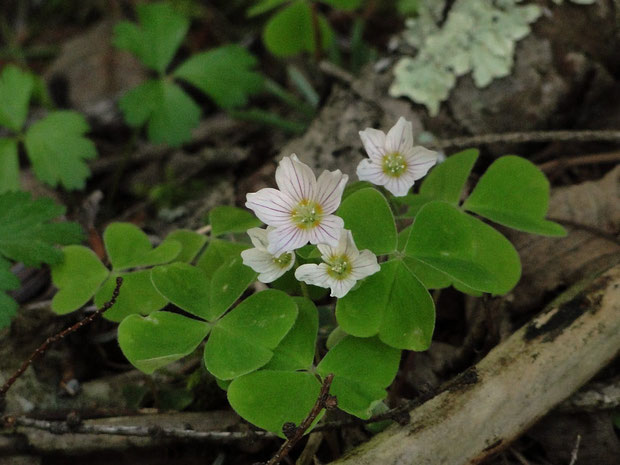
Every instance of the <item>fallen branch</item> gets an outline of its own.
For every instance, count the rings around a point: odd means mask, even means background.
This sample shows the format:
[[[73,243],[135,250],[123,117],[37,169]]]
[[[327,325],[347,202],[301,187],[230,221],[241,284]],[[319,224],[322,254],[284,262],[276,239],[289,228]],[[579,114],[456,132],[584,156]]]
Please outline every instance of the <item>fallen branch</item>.
[[[603,274],[564,293],[559,300],[493,350],[480,362],[455,379],[446,390],[410,413],[410,424],[403,426],[393,426],[337,461],[332,465],[399,465],[413,463],[417,465],[456,465],[480,462],[505,447],[550,410],[577,390],[618,354],[620,347],[620,266],[616,266]]]

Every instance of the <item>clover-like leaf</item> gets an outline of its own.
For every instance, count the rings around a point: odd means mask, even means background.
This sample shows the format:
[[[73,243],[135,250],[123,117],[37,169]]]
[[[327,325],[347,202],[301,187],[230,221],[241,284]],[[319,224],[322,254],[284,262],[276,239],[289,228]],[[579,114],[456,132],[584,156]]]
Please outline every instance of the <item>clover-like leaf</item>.
[[[531,162],[521,157],[515,156],[504,156],[495,161],[486,171],[463,206],[464,209],[471,211],[500,224],[520,230],[532,233],[551,236],[564,236],[566,232],[563,227],[556,223],[544,219],[548,209],[550,188],[549,182],[543,173]]]
[[[200,268],[179,262],[156,267],[151,270],[151,279],[157,290],[171,302],[182,309],[196,316],[209,320],[214,319],[210,311],[210,283],[206,275]]]
[[[5,66],[0,77],[0,124],[13,131],[18,132],[22,129],[28,114],[29,104],[33,89],[34,81],[32,74],[26,71],[21,70],[15,66],[10,64]]]
[[[429,348],[435,324],[435,310],[433,300],[424,286],[400,260],[394,260],[381,264],[381,271],[367,278],[358,289],[351,291],[344,297],[338,300],[336,308],[336,318],[342,330],[354,336],[367,337],[378,334],[381,341],[395,348],[421,351]]]
[[[263,76],[254,70],[257,64],[257,59],[240,45],[228,45],[192,56],[175,70],[174,76],[190,83],[212,98],[221,107],[227,109],[246,105],[249,96],[263,90]]]
[[[329,392],[338,398],[338,407],[348,413],[364,419],[369,418],[375,405],[385,398],[386,394],[385,388],[390,385],[397,373],[400,360],[401,351],[385,345],[377,338],[359,338],[348,336],[343,339],[329,351],[317,367],[317,372],[323,377],[331,373],[335,375]]]
[[[256,279],[257,273],[250,268],[244,265],[241,257],[237,256],[225,262],[216,270],[211,281],[209,316],[212,318],[217,318],[227,310]]]
[[[19,170],[18,147],[16,139],[0,138],[0,193],[7,191],[14,191],[19,190]]]
[[[266,290],[253,295],[242,302],[234,309],[220,320],[212,330],[210,337],[205,347],[204,358],[207,369],[216,377],[223,380],[229,380],[256,370],[268,363],[273,355],[273,351],[287,334],[295,322],[298,312],[296,303],[286,294],[277,290]]]
[[[69,111],[56,111],[33,124],[27,131],[24,139],[26,150],[36,176],[49,185],[55,187],[60,184],[67,189],[84,189],[85,180],[91,174],[85,161],[96,157],[97,153],[94,143],[83,135],[90,130],[84,117],[77,112]]]
[[[201,268],[206,274],[209,279],[212,279],[216,272],[222,265],[223,263],[228,262],[235,258],[240,256],[241,251],[248,249],[250,245],[243,243],[236,243],[218,239],[212,239],[204,252],[200,256],[197,262],[197,266]]]
[[[448,275],[455,280],[474,290],[496,294],[505,294],[513,288],[520,278],[521,268],[519,257],[513,245],[499,232],[477,219],[461,211],[457,207],[442,201],[433,201],[424,206],[417,215],[411,228],[410,236],[404,250],[406,254]]]
[[[337,214],[345,221],[345,228],[351,230],[357,247],[361,250],[368,249],[378,255],[393,252],[397,245],[397,234],[393,215],[385,197],[373,188],[363,188],[349,195],[342,203]]]
[[[144,267],[167,263],[175,259],[179,254],[181,250],[181,243],[171,240],[165,241],[157,247],[154,250],[147,235],[138,227],[130,223],[124,223],[120,222],[110,224],[106,229],[103,236],[105,246],[108,257],[113,269],[117,271],[137,267]]]
[[[181,244],[181,250],[175,259],[176,261],[188,263],[193,261],[204,246],[207,241],[207,237],[194,231],[185,229],[177,229],[166,236],[163,242],[168,242],[173,241]]]
[[[59,314],[69,313],[80,308],[92,298],[109,275],[109,271],[101,262],[92,250],[82,246],[68,246],[63,248],[64,258],[62,262],[53,266],[51,272],[53,284],[59,289],[52,299],[52,310]]]
[[[156,370],[192,353],[209,333],[211,327],[207,323],[169,312],[159,311],[144,317],[137,315],[130,315],[121,322],[118,328],[118,342],[126,358],[137,368],[145,373],[150,374]]]
[[[116,47],[132,52],[147,66],[158,72],[163,73],[175,54],[186,34],[189,27],[189,21],[173,9],[169,2],[158,2],[150,4],[142,4],[137,6],[139,25],[126,21],[118,23],[115,29],[114,43]]]
[[[285,423],[291,422],[297,425],[306,417],[312,408],[319,394],[321,385],[314,375],[304,372],[261,370],[235,379],[228,388],[228,399],[232,407],[238,414],[251,423],[261,428],[274,433],[283,438],[282,428]]]
[[[212,235],[217,236],[228,233],[237,233],[244,232],[251,228],[261,226],[262,222],[256,218],[253,214],[246,210],[231,206],[219,206],[212,209],[209,213],[209,219],[212,229]]]
[[[181,88],[172,82],[160,79],[156,80],[152,79],[131,90],[120,99],[119,105],[128,124],[135,127],[140,127],[148,121],[148,138],[155,143],[166,143],[172,146],[178,146],[185,142],[191,140],[191,130],[198,125],[201,113],[200,108]]]

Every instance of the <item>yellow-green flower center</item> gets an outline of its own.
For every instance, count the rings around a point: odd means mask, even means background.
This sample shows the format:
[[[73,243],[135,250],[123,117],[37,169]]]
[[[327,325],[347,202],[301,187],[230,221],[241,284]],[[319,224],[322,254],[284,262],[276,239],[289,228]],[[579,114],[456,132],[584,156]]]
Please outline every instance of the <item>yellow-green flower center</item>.
[[[278,258],[274,257],[273,260],[275,264],[279,267],[283,269],[287,267],[290,263],[292,258],[292,254],[288,253],[283,253],[285,254],[281,254]]]
[[[302,229],[310,229],[319,225],[323,216],[323,212],[321,206],[315,202],[310,200],[304,199],[292,210],[291,217],[296,226]]]
[[[404,173],[407,168],[407,163],[404,157],[398,152],[388,154],[384,155],[382,161],[382,169],[385,174],[392,177],[399,177]]]
[[[328,265],[327,272],[332,278],[339,280],[345,279],[352,271],[352,267],[348,257],[345,255],[341,255],[339,256],[334,256],[330,257],[326,264]]]

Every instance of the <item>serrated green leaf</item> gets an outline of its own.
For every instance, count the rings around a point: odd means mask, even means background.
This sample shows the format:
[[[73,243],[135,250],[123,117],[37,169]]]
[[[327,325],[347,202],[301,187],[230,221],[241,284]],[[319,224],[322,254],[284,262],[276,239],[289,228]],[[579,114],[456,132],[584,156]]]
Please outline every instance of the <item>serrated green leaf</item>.
[[[222,265],[222,264],[231,260],[236,257],[240,257],[241,251],[248,249],[250,245],[243,243],[235,243],[217,239],[212,239],[207,248],[199,258],[197,264],[206,274],[209,279],[212,279],[216,272]]]
[[[308,414],[312,408],[319,394],[321,385],[314,375],[304,372],[262,370],[234,379],[228,389],[228,400],[235,411],[246,420],[261,428],[274,433],[283,438],[282,428],[284,423],[292,422],[298,425]]]
[[[516,156],[504,156],[495,161],[486,171],[463,206],[464,209],[471,211],[500,224],[516,229],[532,233],[551,236],[561,236],[566,235],[565,229],[559,224],[544,219],[548,209],[550,187],[547,178],[534,164],[523,158]]]
[[[247,17],[253,17],[261,14],[271,10],[283,4],[288,2],[290,0],[257,0],[255,5],[249,7],[246,13]]]
[[[189,318],[178,314],[160,311],[153,313],[146,317],[142,317],[138,315],[130,315],[121,322],[118,328],[118,341],[124,355],[135,367],[148,374],[181,358],[192,353],[209,333],[210,327],[207,323]]]
[[[231,206],[219,206],[212,209],[209,213],[209,221],[212,227],[212,235],[217,236],[229,233],[239,233],[246,232],[248,229],[261,226],[263,223],[247,210]]]
[[[147,235],[138,227],[130,223],[124,223],[120,222],[110,224],[104,232],[103,238],[108,258],[112,266],[113,270],[118,271],[136,267],[144,267],[168,263],[175,259],[179,254],[181,250],[181,244],[171,240],[162,242],[158,247],[153,248]]]
[[[261,91],[263,87],[263,76],[254,70],[257,64],[257,59],[240,45],[228,45],[192,56],[175,70],[174,76],[190,83],[202,91],[210,97],[222,108],[229,109],[246,105],[250,96]]]
[[[429,348],[434,328],[435,312],[433,300],[426,289],[401,261],[394,260],[381,264],[381,271],[367,278],[358,289],[350,292],[344,297],[338,300],[336,308],[336,317],[339,325],[346,333],[359,337],[367,337],[379,334],[380,340],[394,348],[421,351]]]
[[[38,178],[53,187],[60,185],[70,190],[84,188],[86,178],[91,174],[85,161],[96,157],[97,153],[94,143],[83,135],[90,130],[84,117],[78,113],[70,111],[56,111],[33,124],[26,132],[24,141],[28,156],[32,164],[32,168]]]
[[[243,293],[251,283],[255,281],[258,274],[248,267],[244,265],[240,256],[231,259],[223,263],[216,271],[211,281],[210,296],[210,317],[216,318],[223,314]]]
[[[294,298],[298,311],[298,315],[294,325],[274,351],[273,357],[264,368],[271,370],[293,370],[307,369],[312,365],[316,349],[316,344],[318,329],[318,311],[312,301],[306,298],[299,297]]]
[[[215,376],[223,380],[232,379],[258,369],[270,361],[273,355],[273,351],[287,334],[295,322],[298,314],[297,306],[291,297],[280,291],[274,290],[265,290],[249,297],[221,319],[212,330],[211,335],[205,347],[204,358],[207,369]]]
[[[137,314],[147,315],[163,308],[168,304],[168,300],[159,293],[152,283],[150,277],[150,270],[142,270],[129,273],[112,273],[95,295],[94,303],[100,309],[105,302],[109,301],[116,285],[116,276],[123,276],[123,283],[115,304],[112,308],[104,313],[105,318],[112,321],[119,322],[128,315]]]
[[[10,64],[5,66],[0,77],[0,125],[4,126],[15,132],[19,132],[22,128],[26,120],[28,113],[29,103],[34,83],[32,74],[21,70],[15,66]]]
[[[378,255],[390,253],[396,250],[397,242],[397,234],[393,215],[385,197],[373,188],[365,188],[355,192],[347,197],[342,203],[336,214],[344,220],[345,228],[351,230],[358,250],[368,249]]]
[[[166,236],[163,242],[168,242],[173,241],[181,244],[181,250],[175,259],[175,261],[187,263],[192,262],[204,246],[207,241],[207,237],[191,230],[183,229],[177,229]]]
[[[58,263],[62,258],[62,252],[53,246],[56,244],[63,245],[80,242],[83,238],[82,229],[75,223],[60,223],[51,221],[64,213],[65,209],[48,198],[43,198],[32,200],[30,194],[21,192],[8,192],[0,195],[0,254],[11,260],[20,261],[29,266],[37,266],[42,262],[50,264]]]
[[[147,66],[159,72],[163,73],[175,54],[186,34],[189,27],[189,21],[175,10],[167,2],[160,2],[149,4],[142,4],[137,6],[139,26],[129,22],[120,22],[115,29],[114,45],[119,48],[127,50],[133,53]]]
[[[148,138],[155,143],[165,143],[171,146],[179,146],[183,143],[191,140],[191,130],[198,125],[201,113],[200,108],[181,88],[172,82],[161,80],[149,80],[125,94],[119,101],[119,105],[128,124],[138,128],[148,121]]]
[[[212,320],[215,316],[210,313],[210,283],[204,272],[199,268],[184,263],[177,262],[170,264],[156,267],[151,270],[151,279],[156,289],[173,304],[186,311],[201,318],[208,320]]]
[[[519,279],[521,272],[519,256],[510,242],[496,230],[477,219],[461,211],[457,207],[441,201],[433,201],[422,208],[415,218],[408,243],[405,247],[406,254],[443,272],[466,286],[478,291],[500,294],[505,294],[515,286]]]
[[[322,377],[332,373],[334,377],[329,394],[335,395],[338,400],[338,407],[348,413],[364,419],[369,418],[375,405],[386,397],[385,388],[390,385],[397,373],[399,364],[401,351],[388,346],[384,344],[376,338],[358,338],[348,335],[329,351],[317,367],[317,371]]]
[[[82,246],[67,246],[62,249],[64,256],[63,261],[51,267],[52,282],[59,289],[52,299],[52,310],[59,314],[65,314],[78,309],[88,302],[94,295],[108,276],[109,272],[92,250]]]
[[[0,193],[8,191],[14,191],[19,190],[19,170],[18,147],[16,140],[7,138],[0,138]]]

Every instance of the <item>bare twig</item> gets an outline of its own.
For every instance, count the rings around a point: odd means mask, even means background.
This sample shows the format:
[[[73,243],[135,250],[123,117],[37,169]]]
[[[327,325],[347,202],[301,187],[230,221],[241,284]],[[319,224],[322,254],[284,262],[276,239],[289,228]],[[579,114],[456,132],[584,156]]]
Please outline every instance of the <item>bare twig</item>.
[[[334,375],[329,373],[324,379],[319,395],[315,404],[308,415],[292,433],[282,445],[276,454],[267,463],[267,465],[277,465],[286,457],[297,442],[302,438],[304,434],[310,427],[323,408],[335,408],[335,398],[329,395],[329,391]]]
[[[589,154],[581,156],[568,158],[559,158],[537,165],[543,172],[549,172],[558,169],[564,169],[569,167],[605,163],[612,163],[620,161],[620,151],[616,151],[614,152],[593,154]]]
[[[589,225],[569,220],[559,218],[555,218],[551,217],[549,220],[559,223],[570,228],[575,229],[586,231],[592,234],[614,243],[617,245],[620,245],[620,240],[614,235],[594,226]]]
[[[569,465],[574,465],[576,462],[578,458],[578,453],[580,445],[581,440],[581,436],[579,433],[577,436],[575,445],[571,453],[571,459]]]
[[[12,376],[8,380],[0,389],[0,399],[4,398],[7,392],[17,380],[36,359],[43,355],[50,345],[62,339],[68,335],[78,330],[91,322],[100,316],[115,304],[117,298],[123,281],[123,277],[116,277],[116,286],[113,292],[111,299],[105,303],[101,308],[83,320],[64,330],[52,336],[48,337],[44,343],[40,345]]]

